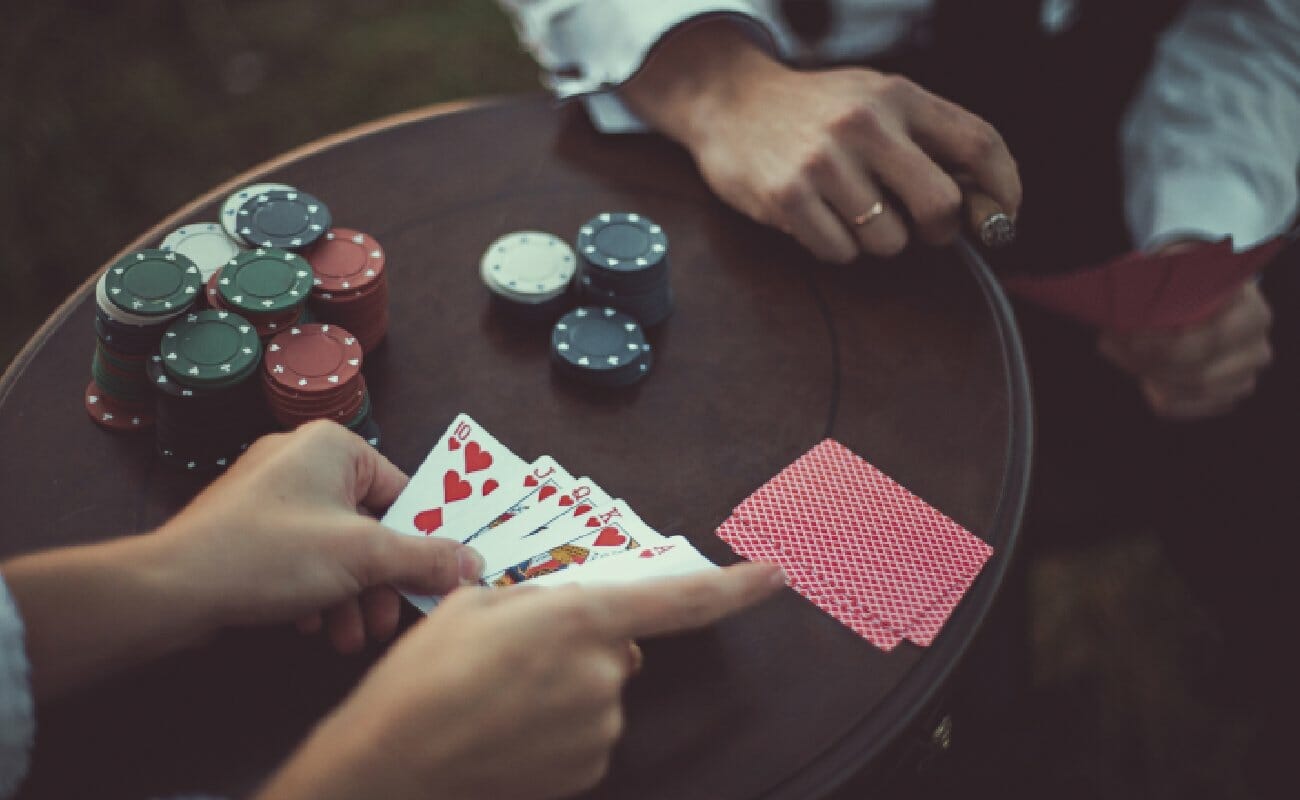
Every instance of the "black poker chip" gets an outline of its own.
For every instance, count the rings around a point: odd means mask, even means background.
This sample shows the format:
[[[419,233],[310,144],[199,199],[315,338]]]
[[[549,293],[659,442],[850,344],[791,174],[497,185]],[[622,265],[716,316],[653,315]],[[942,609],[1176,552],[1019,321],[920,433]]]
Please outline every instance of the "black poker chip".
[[[643,215],[633,212],[606,212],[593,217],[580,227],[576,241],[576,249],[580,257],[580,281],[609,291],[638,293],[650,290],[666,281],[668,269],[668,239],[661,226]]]
[[[157,451],[162,462],[181,471],[210,473],[228,467],[256,438],[273,429],[257,381],[248,379],[234,385],[222,387],[192,387],[176,381],[166,369],[162,355],[155,355],[145,363],[145,372],[155,393]]]
[[[590,385],[610,387],[628,386],[642,379],[650,370],[653,360],[651,347],[640,324],[631,316],[611,307],[584,306],[565,314],[553,327],[551,346],[552,361],[558,371],[567,376]]]
[[[581,298],[585,303],[611,307],[628,314],[635,318],[643,327],[653,328],[666,320],[672,315],[674,308],[671,284],[665,283],[658,287],[644,293],[622,293],[605,291],[588,284],[582,284],[579,293]]]
[[[238,235],[250,245],[295,250],[305,248],[320,239],[331,227],[332,217],[328,207],[321,201],[308,193],[296,190],[275,189],[253,195],[244,202],[237,213],[235,225]]]

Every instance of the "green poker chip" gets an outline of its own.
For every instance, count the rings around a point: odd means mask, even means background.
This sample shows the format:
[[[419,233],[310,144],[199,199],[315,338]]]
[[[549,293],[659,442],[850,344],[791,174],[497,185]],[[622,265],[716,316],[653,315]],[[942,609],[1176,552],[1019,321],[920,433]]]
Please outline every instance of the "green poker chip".
[[[226,387],[240,383],[256,370],[262,354],[261,343],[255,326],[241,316],[225,310],[207,310],[187,315],[169,327],[163,336],[160,352],[165,373],[182,386],[205,387]]]
[[[105,295],[114,306],[132,315],[149,318],[175,316],[186,311],[199,295],[202,283],[200,270],[191,259],[179,253],[152,249],[145,249],[128,254],[109,267],[104,280]]]
[[[276,248],[260,248],[240,253],[222,268],[217,284],[223,301],[233,310],[256,314],[275,314],[302,305],[308,299],[313,283],[313,272],[308,262],[296,254]]]

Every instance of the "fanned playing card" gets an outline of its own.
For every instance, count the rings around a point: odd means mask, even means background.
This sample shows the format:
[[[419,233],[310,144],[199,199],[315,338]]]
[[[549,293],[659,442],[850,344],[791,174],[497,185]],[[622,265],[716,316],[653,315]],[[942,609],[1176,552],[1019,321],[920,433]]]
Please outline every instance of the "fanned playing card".
[[[385,525],[407,535],[444,537],[471,544],[483,555],[487,566],[484,584],[504,587],[525,581],[546,585],[568,583],[613,583],[689,573],[715,567],[680,536],[667,539],[648,526],[621,500],[612,501],[589,477],[576,480],[548,455],[528,465],[463,412],[453,421],[382,520]],[[407,600],[426,614],[433,610],[441,598],[406,594]],[[604,567],[604,561],[614,559],[618,562]]]
[[[918,643],[930,642],[993,552],[988,545],[834,440],[826,439],[794,462],[739,505],[717,533],[742,556],[778,562],[792,576],[792,588],[881,648],[890,649],[900,636]]]
[[[493,529],[560,494],[563,488],[574,481],[569,473],[549,456],[542,456],[530,466],[527,471],[492,495],[500,500],[494,504],[484,501],[475,511],[475,515],[464,520],[464,528],[474,530],[463,538],[463,543],[471,543]]]
[[[505,564],[496,561],[496,556],[485,555],[485,582],[490,585],[505,586],[528,581],[538,576],[586,564],[633,549],[665,543],[666,539],[648,526],[622,500],[616,500],[609,505],[595,509],[584,518],[570,518],[562,524],[552,524],[540,535],[521,540],[529,555],[519,560],[512,556]]]
[[[1216,314],[1247,281],[1252,279],[1280,253],[1289,240],[1281,236],[1239,253],[1234,253],[1231,238],[1168,254],[1130,253],[1094,267],[1059,275],[1006,277],[1003,285],[1013,294],[1035,304],[1093,326],[1118,333],[1174,329],[1198,323]]]

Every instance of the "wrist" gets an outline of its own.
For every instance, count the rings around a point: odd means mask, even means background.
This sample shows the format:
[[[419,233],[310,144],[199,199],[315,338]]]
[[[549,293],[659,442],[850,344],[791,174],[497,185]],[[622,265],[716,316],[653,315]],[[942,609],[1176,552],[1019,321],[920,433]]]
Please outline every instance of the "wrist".
[[[653,50],[640,71],[621,87],[619,94],[633,111],[667,136],[694,150],[719,126],[719,118],[744,102],[755,86],[761,86],[775,74],[788,72],[789,68],[779,62],[731,20],[714,19],[683,26],[670,34]]]
[[[350,698],[323,720],[291,757],[256,794],[254,800],[352,800],[359,797],[382,797],[398,800],[407,797],[429,796],[431,787],[409,785],[413,772],[392,761],[398,742],[390,742],[378,725],[377,714],[357,715],[353,713],[354,701]]]

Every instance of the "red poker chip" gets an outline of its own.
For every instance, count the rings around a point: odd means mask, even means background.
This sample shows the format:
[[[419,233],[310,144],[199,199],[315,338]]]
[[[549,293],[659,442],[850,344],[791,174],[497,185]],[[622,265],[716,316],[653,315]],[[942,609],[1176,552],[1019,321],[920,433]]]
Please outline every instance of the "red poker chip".
[[[106,395],[93,380],[87,384],[84,394],[84,407],[91,419],[102,427],[112,431],[125,432],[149,429],[155,422],[153,408],[146,406],[134,407],[122,403]]]
[[[374,289],[361,294],[349,295],[327,295],[313,294],[311,302],[312,312],[317,319],[341,325],[355,334],[361,343],[365,353],[370,353],[385,339],[389,325],[387,280],[381,280]]]
[[[263,388],[269,405],[289,413],[298,413],[307,414],[327,412],[344,404],[351,398],[365,392],[365,382],[359,378],[348,384],[337,392],[324,392],[313,395],[291,394],[267,378],[263,380]]]
[[[221,275],[221,270],[219,269],[211,275],[206,285],[204,293],[209,307],[215,310],[228,310],[221,296],[218,283]]]
[[[273,337],[267,345],[265,368],[267,375],[280,386],[296,392],[330,392],[340,388],[359,374],[363,355],[362,347],[356,337],[342,326],[326,323],[307,323],[293,326]]]
[[[383,249],[373,237],[361,232],[344,228],[333,228],[304,254],[314,273],[314,291],[329,292],[352,292],[377,282],[383,274],[386,261]]]

